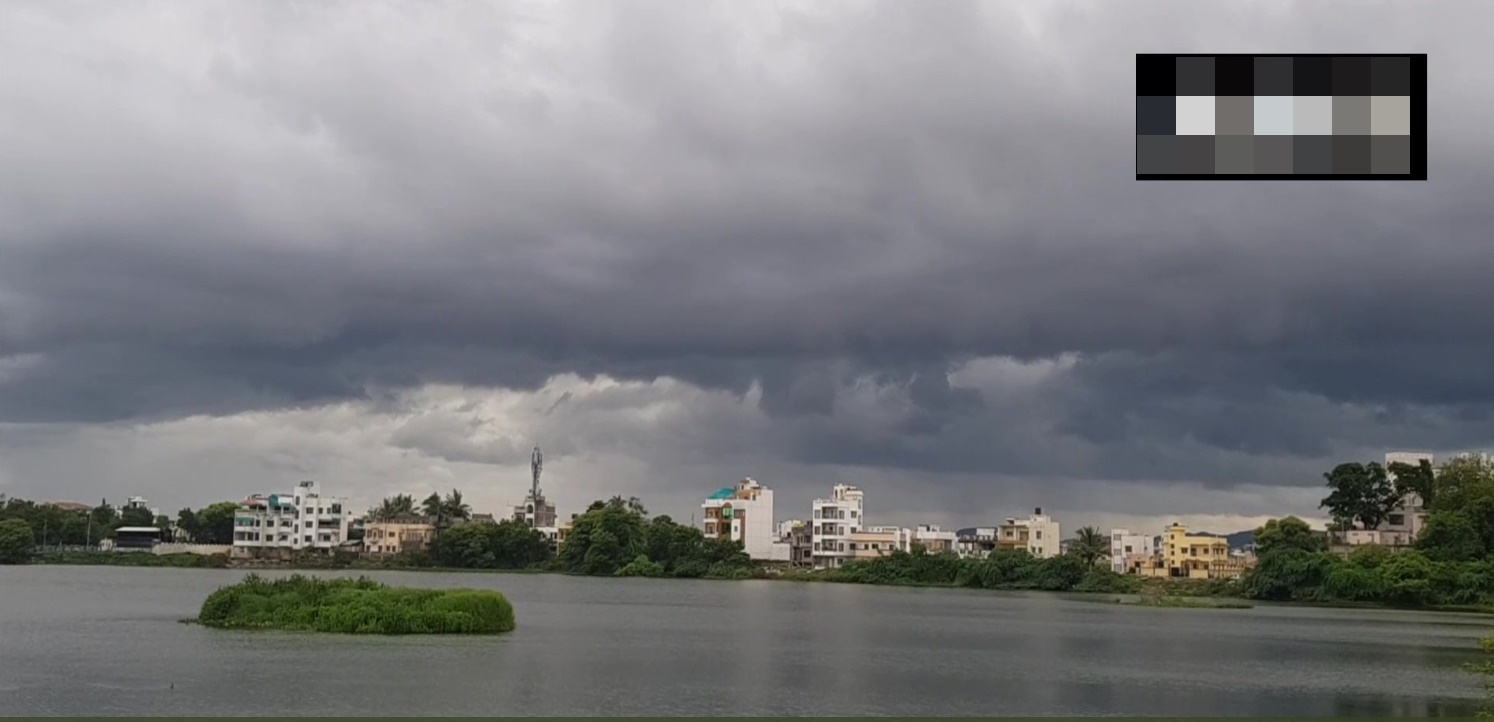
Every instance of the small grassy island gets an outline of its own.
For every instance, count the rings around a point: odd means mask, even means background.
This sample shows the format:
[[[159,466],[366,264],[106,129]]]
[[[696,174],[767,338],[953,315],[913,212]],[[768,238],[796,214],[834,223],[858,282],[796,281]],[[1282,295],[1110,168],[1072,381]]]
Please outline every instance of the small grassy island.
[[[262,629],[353,634],[497,634],[515,629],[514,609],[502,594],[492,590],[460,589],[437,590],[393,587],[368,579],[320,579],[298,575],[272,580],[251,573],[238,583],[220,588],[205,599],[197,622],[205,626],[226,629]]]

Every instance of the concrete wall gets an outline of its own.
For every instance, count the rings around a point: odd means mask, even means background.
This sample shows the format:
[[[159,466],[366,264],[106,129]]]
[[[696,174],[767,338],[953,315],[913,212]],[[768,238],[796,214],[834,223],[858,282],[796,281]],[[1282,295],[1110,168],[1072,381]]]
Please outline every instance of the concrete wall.
[[[163,543],[157,545],[152,549],[153,553],[158,555],[187,553],[191,554],[206,555],[221,554],[228,555],[232,549],[232,545],[194,544],[186,543]]]

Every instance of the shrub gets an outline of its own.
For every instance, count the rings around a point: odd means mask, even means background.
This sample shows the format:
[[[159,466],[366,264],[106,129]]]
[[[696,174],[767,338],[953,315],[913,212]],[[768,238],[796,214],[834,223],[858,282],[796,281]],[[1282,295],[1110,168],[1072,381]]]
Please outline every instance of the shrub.
[[[206,626],[235,629],[267,629],[362,634],[492,634],[515,629],[514,611],[504,596],[494,591],[467,589],[433,590],[390,587],[366,578],[324,580],[298,575],[270,581],[252,573],[237,584],[219,588],[204,601],[198,621]]]

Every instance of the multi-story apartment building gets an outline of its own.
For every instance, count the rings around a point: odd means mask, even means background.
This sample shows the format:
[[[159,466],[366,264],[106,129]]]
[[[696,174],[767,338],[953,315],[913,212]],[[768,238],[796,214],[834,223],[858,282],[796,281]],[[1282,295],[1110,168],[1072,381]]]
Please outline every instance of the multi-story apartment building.
[[[1124,529],[1113,529],[1111,532],[1110,559],[1112,571],[1123,574],[1134,571],[1140,567],[1145,566],[1145,562],[1156,556],[1156,543],[1153,535],[1136,534]]]
[[[811,567],[813,563],[812,551],[813,547],[812,525],[803,520],[793,519],[778,523],[778,543],[787,545],[789,549],[788,559],[791,565],[797,567]]]
[[[1188,534],[1185,526],[1176,523],[1167,527],[1163,536],[1161,554],[1156,563],[1137,572],[1143,575],[1179,578],[1211,579],[1240,577],[1250,565],[1250,558],[1233,555],[1227,541],[1220,537]]]
[[[417,553],[425,551],[435,540],[437,529],[430,521],[422,517],[406,517],[382,521],[367,521],[364,526],[363,548],[366,555],[380,557],[397,555],[403,553]]]
[[[838,484],[833,487],[831,499],[815,499],[812,503],[812,549],[811,553],[812,565],[815,569],[837,568],[854,558],[854,551],[851,547],[852,535],[863,528],[864,512],[864,494],[858,487],[844,484]]]
[[[317,481],[303,481],[289,494],[254,495],[242,501],[235,514],[232,555],[238,557],[288,556],[294,552],[310,550],[330,552],[347,540],[350,515],[342,498],[324,496]]]
[[[1004,550],[1023,550],[1038,558],[1057,556],[1060,552],[1062,539],[1059,524],[1048,515],[1044,515],[1040,507],[1027,519],[1008,518],[998,529],[996,548]]]
[[[956,552],[960,557],[979,558],[984,558],[997,548],[997,542],[1000,532],[997,527],[974,527],[960,530],[956,532],[957,538],[955,545]]]
[[[920,545],[927,553],[934,554],[955,552],[958,540],[955,531],[945,532],[939,526],[931,525],[919,525],[911,531],[911,543]]]
[[[749,476],[732,487],[724,488],[713,494],[702,504],[704,514],[703,533],[708,538],[725,538],[740,542],[747,553],[754,560],[788,561],[789,548],[786,543],[780,545],[773,518],[773,492]]]

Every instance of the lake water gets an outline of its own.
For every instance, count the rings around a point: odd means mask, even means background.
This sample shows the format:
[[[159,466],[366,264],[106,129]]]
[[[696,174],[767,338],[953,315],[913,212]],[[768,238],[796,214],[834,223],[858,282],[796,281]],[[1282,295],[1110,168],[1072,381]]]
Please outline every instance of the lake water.
[[[1261,606],[1248,610],[1155,609],[1101,604],[1055,595],[774,582],[666,581],[507,574],[370,573],[386,583],[427,587],[471,586],[500,589],[516,606],[518,631],[493,638],[357,637],[219,631],[181,623],[215,587],[241,578],[240,571],[29,566],[0,568],[0,707],[6,715],[674,715],[899,716],[1052,715],[1172,715],[1185,716],[1470,715],[1480,702],[1479,682],[1460,668],[1477,657],[1476,639],[1494,633],[1489,619],[1470,615]]]

